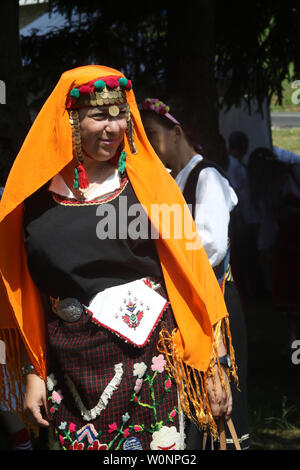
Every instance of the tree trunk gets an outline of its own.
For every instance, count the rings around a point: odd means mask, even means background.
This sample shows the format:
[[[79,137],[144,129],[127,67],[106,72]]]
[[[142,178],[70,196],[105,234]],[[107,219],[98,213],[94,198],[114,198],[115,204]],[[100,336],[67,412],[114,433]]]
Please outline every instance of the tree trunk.
[[[168,9],[168,45],[169,51],[167,69],[167,87],[173,97],[179,96],[183,102],[189,125],[199,136],[199,143],[203,148],[202,154],[214,161],[218,161],[219,141],[218,137],[219,133],[216,83],[214,74],[215,44],[215,14],[216,4],[215,0],[197,0],[199,1],[187,2],[183,5],[173,6]]]
[[[26,95],[22,81],[22,70],[19,35],[19,4],[18,0],[2,0],[0,7],[0,80],[4,82],[6,95],[5,100],[5,104],[0,104],[0,171],[7,173],[12,164],[15,157],[19,150],[31,124],[29,112],[26,102]]]

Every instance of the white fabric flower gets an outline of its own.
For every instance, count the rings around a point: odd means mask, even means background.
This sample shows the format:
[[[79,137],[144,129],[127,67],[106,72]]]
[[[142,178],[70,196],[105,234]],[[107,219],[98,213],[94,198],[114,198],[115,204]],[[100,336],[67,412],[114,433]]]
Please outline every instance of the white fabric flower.
[[[147,367],[145,363],[143,362],[139,363],[135,363],[134,366],[133,375],[136,376],[140,379],[143,377],[147,369]]]
[[[47,377],[47,388],[49,391],[53,391],[54,387],[57,385],[57,380],[55,378],[54,374],[52,373],[48,376]]]
[[[160,430],[153,433],[152,437],[152,441],[150,445],[151,450],[180,450],[180,433],[177,431],[175,426],[170,427],[164,426]]]

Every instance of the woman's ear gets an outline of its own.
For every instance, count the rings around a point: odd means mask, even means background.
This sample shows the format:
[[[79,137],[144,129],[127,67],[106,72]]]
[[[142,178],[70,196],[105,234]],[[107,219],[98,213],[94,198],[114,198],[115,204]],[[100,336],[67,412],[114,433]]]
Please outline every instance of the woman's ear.
[[[173,128],[174,131],[176,136],[181,137],[183,134],[183,130],[181,126],[176,124]]]

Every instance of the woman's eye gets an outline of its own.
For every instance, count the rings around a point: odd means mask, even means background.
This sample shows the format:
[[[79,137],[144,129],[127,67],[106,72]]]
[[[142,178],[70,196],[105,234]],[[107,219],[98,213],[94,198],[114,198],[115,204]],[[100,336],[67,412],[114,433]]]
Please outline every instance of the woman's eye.
[[[103,113],[95,113],[97,114],[93,114],[92,117],[95,118],[104,118],[105,116],[105,114]]]

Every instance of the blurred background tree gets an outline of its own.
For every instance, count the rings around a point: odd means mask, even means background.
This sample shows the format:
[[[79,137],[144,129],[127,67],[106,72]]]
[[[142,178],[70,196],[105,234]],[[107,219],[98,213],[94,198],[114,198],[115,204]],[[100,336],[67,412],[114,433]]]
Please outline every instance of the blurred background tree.
[[[176,5],[172,2],[133,2],[129,4],[86,0],[48,0],[48,11],[53,14],[57,12],[69,18],[66,27],[53,30],[45,34],[34,33],[21,39],[21,58],[17,24],[17,0],[3,0],[0,5],[1,28],[0,32],[5,48],[1,48],[0,78],[7,82],[9,106],[1,107],[0,133],[15,141],[14,150],[21,142],[28,127],[28,113],[24,101],[25,96],[30,98],[30,106],[33,113],[38,111],[64,71],[77,66],[94,63],[111,66],[121,70],[134,81],[134,88],[138,101],[147,96],[155,96],[167,101],[179,95],[185,103],[191,125],[198,128],[200,141],[207,156],[214,160],[217,151],[218,115],[220,107],[239,106],[244,99],[250,107],[255,98],[260,103],[276,94],[280,102],[282,95],[282,82],[287,78],[291,81],[299,77],[300,59],[297,48],[300,43],[300,3],[295,0],[255,0],[246,3],[237,1],[199,0]],[[4,116],[8,108],[14,109],[15,115]],[[19,115],[23,116],[21,124],[15,124]]]

